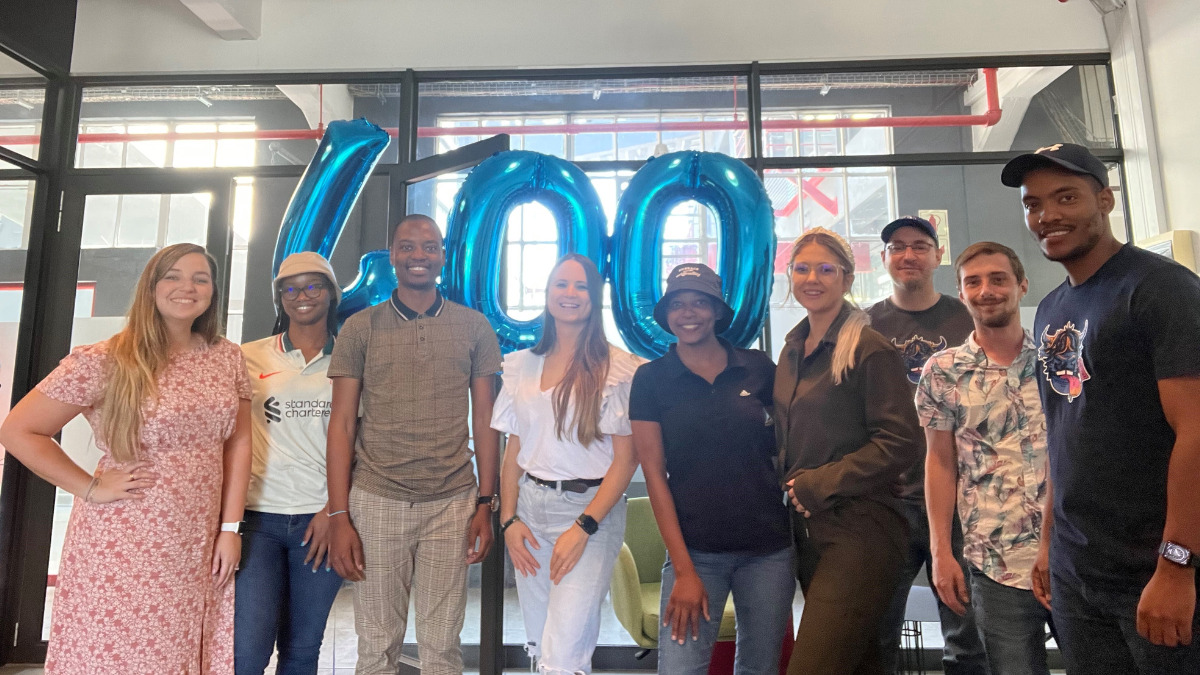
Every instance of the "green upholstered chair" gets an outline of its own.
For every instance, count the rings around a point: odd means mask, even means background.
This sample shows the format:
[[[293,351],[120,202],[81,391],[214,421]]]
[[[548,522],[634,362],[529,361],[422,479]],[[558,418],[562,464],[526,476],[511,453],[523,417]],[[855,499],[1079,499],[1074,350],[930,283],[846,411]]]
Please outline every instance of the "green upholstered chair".
[[[627,521],[624,542],[612,576],[611,597],[615,615],[636,644],[647,650],[657,648],[660,619],[660,596],[662,569],[666,556],[665,546],[658,529],[648,497],[628,498]],[[725,606],[718,640],[723,641],[736,639],[733,599],[730,595]]]

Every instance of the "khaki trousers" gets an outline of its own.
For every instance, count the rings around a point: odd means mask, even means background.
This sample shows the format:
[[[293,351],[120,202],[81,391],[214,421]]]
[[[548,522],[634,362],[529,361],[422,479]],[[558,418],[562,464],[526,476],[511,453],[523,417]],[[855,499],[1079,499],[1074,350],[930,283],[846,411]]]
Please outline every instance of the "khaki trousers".
[[[467,577],[466,538],[468,524],[476,509],[476,487],[449,498],[425,502],[396,501],[354,487],[350,492],[349,511],[363,544],[365,580],[355,583],[355,626],[358,638],[357,675],[396,674],[407,624],[410,593],[415,590],[416,636],[423,675],[460,675],[463,671],[460,636],[464,621]]]

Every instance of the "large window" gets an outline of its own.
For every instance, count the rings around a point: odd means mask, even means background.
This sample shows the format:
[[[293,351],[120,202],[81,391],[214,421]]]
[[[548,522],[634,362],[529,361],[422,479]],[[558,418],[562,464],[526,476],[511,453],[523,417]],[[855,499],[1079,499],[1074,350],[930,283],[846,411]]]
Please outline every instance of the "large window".
[[[38,159],[41,125],[45,93],[43,88],[19,84],[7,84],[0,78],[0,146],[34,159]]]
[[[365,118],[396,136],[398,131],[400,87],[387,83],[363,85],[329,83],[273,86],[245,85],[94,87],[84,88],[76,166],[83,167],[153,166],[164,167],[191,167],[277,165],[304,166],[311,160],[325,125],[334,120]],[[393,142],[380,158],[383,163],[396,163],[399,152]]]
[[[764,74],[761,79],[764,157],[800,157],[1028,150],[1066,140],[1100,150],[1116,146],[1111,90],[1104,65],[1055,65],[990,69],[973,68],[879,72],[785,73]]]
[[[576,161],[643,160],[653,155],[661,143],[665,150],[707,150],[744,158],[750,154],[747,139],[749,127],[745,76],[625,79],[454,81],[421,83],[419,90],[418,158],[425,157],[499,133],[510,133],[514,149],[534,150]]]
[[[33,182],[22,180],[0,180],[0,267],[3,271],[0,277],[0,424],[4,420],[10,408],[12,387],[16,363],[16,349],[18,337],[31,208],[29,196],[33,189]],[[4,449],[0,445],[0,477],[3,473]]]

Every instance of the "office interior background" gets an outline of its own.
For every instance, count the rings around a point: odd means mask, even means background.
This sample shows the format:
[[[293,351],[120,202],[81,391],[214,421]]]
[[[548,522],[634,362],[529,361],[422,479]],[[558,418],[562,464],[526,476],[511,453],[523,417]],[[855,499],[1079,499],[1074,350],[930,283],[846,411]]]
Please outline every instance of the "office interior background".
[[[206,245],[219,262],[221,296],[229,340],[243,342],[269,335],[275,321],[269,270],[281,219],[326,123],[364,117],[392,134],[331,259],[343,286],[353,279],[362,253],[386,247],[389,228],[406,213],[428,213],[442,225],[470,166],[500,148],[536,150],[575,162],[590,176],[610,221],[629,178],[656,151],[706,150],[741,158],[762,177],[774,209],[779,247],[769,317],[758,346],[777,356],[787,331],[804,315],[784,280],[787,245],[805,229],[823,225],[848,237],[856,256],[855,300],[864,307],[891,293],[878,233],[888,221],[905,214],[932,216],[943,229],[949,255],[934,279],[940,292],[955,293],[951,258],[971,242],[989,238],[1017,249],[1031,278],[1022,311],[1028,326],[1038,301],[1064,278],[1060,266],[1045,261],[1024,229],[1019,197],[999,182],[1000,167],[1017,154],[1062,141],[1084,144],[1108,164],[1119,201],[1111,223],[1117,238],[1195,260],[1200,217],[1192,198],[1200,181],[1200,17],[1190,0],[912,0],[636,2],[407,0],[6,0],[0,7],[0,416],[75,346],[105,339],[122,327],[132,287],[145,262],[161,246],[186,241]],[[0,489],[0,664],[42,661],[58,561],[72,498],[6,459]],[[524,666],[523,632],[509,565],[500,550],[473,572],[464,646],[470,667],[489,674]],[[540,312],[547,272],[559,253],[553,216],[534,202],[513,210],[508,221],[501,287],[510,316],[529,319]],[[712,264],[735,243],[722,241],[715,214],[696,202],[683,202],[665,219],[661,237],[661,270],[691,259]],[[596,668],[653,669],[608,609]],[[98,457],[86,423],[77,418],[63,431],[63,446],[86,467]],[[870,118],[923,118],[918,125],[853,126]],[[353,666],[353,649],[329,656],[331,669]],[[927,644],[922,661],[936,668],[936,649]],[[939,641],[935,624],[927,624],[926,643]],[[638,476],[629,494],[646,494]]]

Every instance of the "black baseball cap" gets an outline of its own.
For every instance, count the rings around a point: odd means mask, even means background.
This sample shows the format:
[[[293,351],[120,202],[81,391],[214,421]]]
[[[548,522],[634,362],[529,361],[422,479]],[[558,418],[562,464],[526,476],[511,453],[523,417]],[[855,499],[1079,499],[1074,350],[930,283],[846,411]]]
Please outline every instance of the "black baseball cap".
[[[1094,177],[1103,188],[1108,186],[1108,170],[1105,164],[1097,158],[1086,148],[1080,145],[1068,143],[1060,143],[1040,148],[1034,152],[1021,155],[1008,162],[1002,171],[1001,180],[1005,186],[1017,188],[1022,185],[1025,175],[1032,170],[1048,167],[1057,166],[1074,173]]]
[[[881,238],[884,243],[888,243],[894,232],[902,227],[913,227],[926,234],[936,242],[938,242],[937,230],[929,220],[913,216],[903,216],[887,224],[881,232]]]
[[[666,292],[654,307],[653,316],[656,322],[669,333],[674,334],[667,323],[668,299],[676,292],[687,290],[699,292],[711,297],[716,305],[725,310],[723,316],[715,322],[714,332],[719,335],[729,328],[733,318],[733,310],[724,300],[722,294],[722,279],[709,266],[699,263],[683,263],[673,268],[668,277]]]

